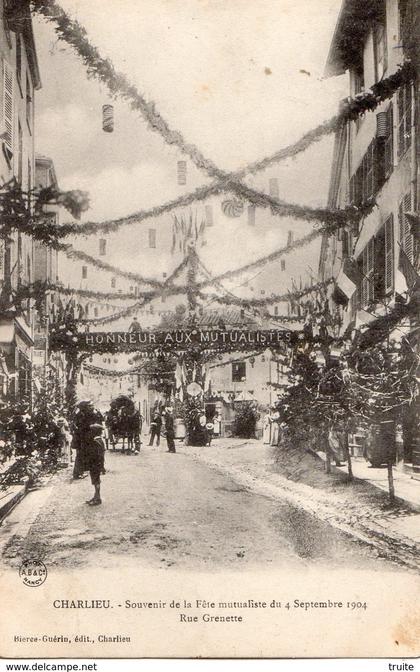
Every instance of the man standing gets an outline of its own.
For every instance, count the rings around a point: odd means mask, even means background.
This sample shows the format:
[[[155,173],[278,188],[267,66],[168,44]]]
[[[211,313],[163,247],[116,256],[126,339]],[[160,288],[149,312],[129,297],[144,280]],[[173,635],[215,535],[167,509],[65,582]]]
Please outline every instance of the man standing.
[[[167,407],[165,413],[165,426],[167,446],[168,450],[167,452],[172,453],[176,453],[174,438],[175,440],[174,419],[172,413],[172,408]]]
[[[153,446],[155,436],[157,439],[156,445],[160,446],[160,436],[162,423],[162,419],[159,412],[155,411],[153,415],[152,421],[150,425],[150,437],[149,446]]]
[[[73,438],[71,447],[76,451],[76,454],[73,471],[73,479],[82,478],[84,473],[87,469],[85,463],[85,445],[88,434],[90,430],[90,426],[94,423],[102,423],[103,418],[100,412],[95,409],[91,400],[83,400],[78,403],[72,425],[72,430]]]

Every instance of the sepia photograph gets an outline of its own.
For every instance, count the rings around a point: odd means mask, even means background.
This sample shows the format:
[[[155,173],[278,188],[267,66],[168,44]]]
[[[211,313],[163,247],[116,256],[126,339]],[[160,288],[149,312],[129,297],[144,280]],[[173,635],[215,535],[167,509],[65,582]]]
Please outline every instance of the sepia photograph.
[[[414,657],[420,654],[420,124],[420,2],[413,0],[0,0],[0,589],[1,593],[0,656],[10,658],[203,658]]]

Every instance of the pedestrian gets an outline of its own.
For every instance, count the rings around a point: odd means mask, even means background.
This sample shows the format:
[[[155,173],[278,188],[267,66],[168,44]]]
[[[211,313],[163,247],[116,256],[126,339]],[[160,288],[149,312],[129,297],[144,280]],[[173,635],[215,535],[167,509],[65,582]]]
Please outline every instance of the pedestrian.
[[[57,421],[58,430],[59,452],[58,460],[59,466],[67,467],[71,461],[71,450],[70,446],[71,442],[71,436],[67,422],[65,418],[59,417]]]
[[[221,436],[221,424],[222,420],[220,412],[217,411],[213,419],[213,426],[214,424],[213,434],[216,438]]]
[[[156,437],[156,446],[160,446],[160,437],[162,424],[162,420],[161,415],[157,412],[155,412],[152,420],[150,426],[150,437],[149,446],[153,446],[155,437]]]
[[[214,432],[214,424],[212,420],[210,420],[206,423],[207,439],[207,445],[210,447]]]
[[[175,438],[174,419],[172,413],[172,408],[167,406],[165,413],[165,427],[167,446],[168,449],[167,452],[172,453],[176,453],[175,442],[174,440]]]
[[[263,423],[263,443],[266,444],[270,444],[271,440],[271,416],[269,411],[268,408],[264,416]]]
[[[102,504],[100,489],[100,477],[104,470],[104,463],[105,443],[102,437],[103,426],[99,424],[95,423],[90,426],[86,446],[86,465],[89,470],[92,484],[94,487],[94,494],[93,498],[87,501],[88,504],[93,506]]]
[[[90,425],[94,423],[102,423],[102,414],[95,409],[91,400],[86,399],[79,402],[77,405],[72,424],[72,448],[76,453],[73,471],[73,479],[78,479],[83,478],[84,473],[87,469],[85,465],[85,448],[86,438],[89,432]]]

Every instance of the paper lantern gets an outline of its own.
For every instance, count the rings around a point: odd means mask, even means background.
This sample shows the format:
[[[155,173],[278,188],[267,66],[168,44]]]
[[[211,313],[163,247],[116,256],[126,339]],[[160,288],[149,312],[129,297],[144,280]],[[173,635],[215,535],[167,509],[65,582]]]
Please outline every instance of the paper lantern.
[[[223,201],[221,206],[223,213],[227,216],[231,218],[235,218],[241,216],[244,210],[244,203],[236,199],[229,199],[224,201]]]
[[[105,104],[102,109],[102,127],[104,132],[112,133],[114,129],[114,110],[113,105]]]

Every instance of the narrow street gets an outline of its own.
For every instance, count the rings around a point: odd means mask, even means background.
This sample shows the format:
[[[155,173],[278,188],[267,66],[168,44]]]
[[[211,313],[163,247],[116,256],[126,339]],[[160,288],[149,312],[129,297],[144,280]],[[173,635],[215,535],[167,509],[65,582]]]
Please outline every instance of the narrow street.
[[[129,455],[108,451],[106,455],[107,472],[102,481],[103,506],[91,508],[84,502],[93,495],[90,479],[71,481],[71,470],[66,470],[53,477],[47,486],[29,494],[0,528],[0,541],[5,565],[18,566],[24,558],[34,557],[45,560],[50,568],[135,566],[202,570],[305,567],[312,565],[376,570],[396,566],[379,558],[375,551],[284,501],[277,501],[251,492],[223,474],[181,452],[174,455],[165,452],[165,445],[158,448],[144,448],[139,456]]]

